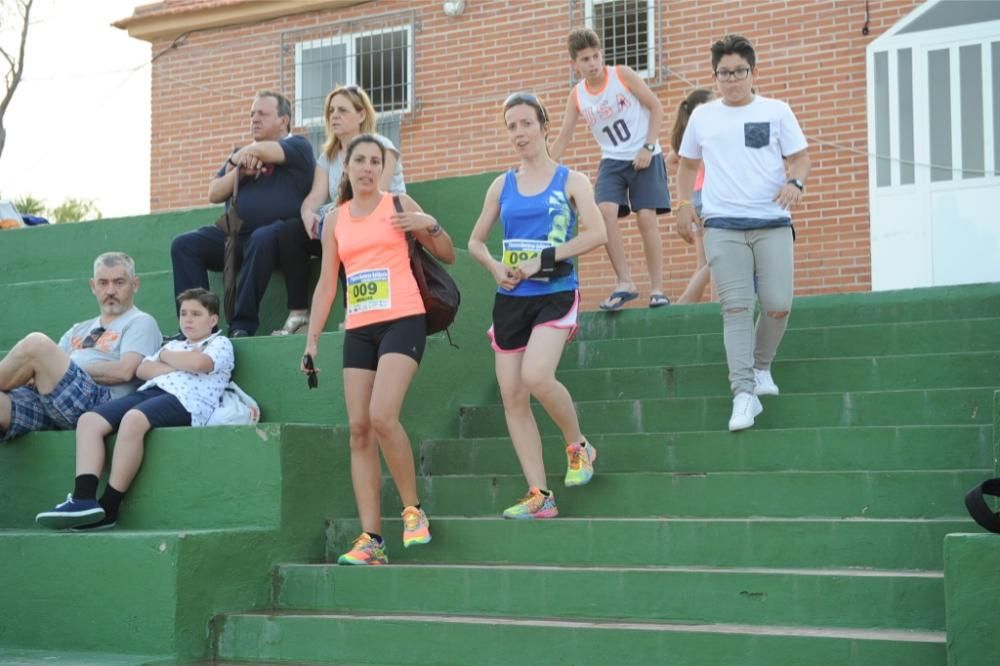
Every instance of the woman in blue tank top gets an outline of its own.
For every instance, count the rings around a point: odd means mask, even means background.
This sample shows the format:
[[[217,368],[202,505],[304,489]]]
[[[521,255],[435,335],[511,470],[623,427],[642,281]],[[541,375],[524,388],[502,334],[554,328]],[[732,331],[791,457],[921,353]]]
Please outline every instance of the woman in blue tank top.
[[[539,431],[529,406],[533,395],[561,430],[566,446],[568,466],[565,479],[566,486],[584,485],[591,479],[596,452],[583,436],[571,396],[554,375],[565,344],[575,334],[579,304],[578,279],[571,259],[606,243],[606,230],[588,178],[553,161],[547,150],[548,114],[536,96],[519,92],[506,99],[503,110],[508,135],[520,159],[520,166],[500,176],[491,184],[469,242],[469,253],[492,274],[498,285],[489,335],[495,354],[495,366],[512,441],[529,487],[527,495],[502,513],[505,518],[549,518],[558,515],[554,495],[547,486]],[[503,235],[501,258],[493,257],[485,244],[496,221],[502,221]],[[573,236],[579,214],[579,234]]]

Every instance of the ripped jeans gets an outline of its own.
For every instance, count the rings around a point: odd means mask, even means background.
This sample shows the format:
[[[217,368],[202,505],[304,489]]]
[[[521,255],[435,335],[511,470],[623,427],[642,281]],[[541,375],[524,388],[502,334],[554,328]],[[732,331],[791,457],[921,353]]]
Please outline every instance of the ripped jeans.
[[[794,253],[791,227],[785,226],[761,229],[741,230],[705,228],[704,246],[712,277],[721,301],[724,326],[723,334],[732,393],[754,392],[753,368],[769,369],[785,331],[793,296]],[[755,329],[753,319],[755,300],[760,302],[761,310]]]

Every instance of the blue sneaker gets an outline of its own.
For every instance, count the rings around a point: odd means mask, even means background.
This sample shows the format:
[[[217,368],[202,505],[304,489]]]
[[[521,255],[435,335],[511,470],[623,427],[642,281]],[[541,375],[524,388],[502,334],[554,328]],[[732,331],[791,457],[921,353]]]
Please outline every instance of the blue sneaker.
[[[83,525],[78,525],[71,528],[71,531],[78,532],[107,530],[117,526],[117,519],[106,515],[103,519],[94,523],[90,523]]]
[[[56,506],[53,510],[40,513],[36,516],[36,521],[39,525],[52,529],[66,529],[102,521],[106,513],[97,500],[83,500],[75,499],[70,493],[66,501]]]

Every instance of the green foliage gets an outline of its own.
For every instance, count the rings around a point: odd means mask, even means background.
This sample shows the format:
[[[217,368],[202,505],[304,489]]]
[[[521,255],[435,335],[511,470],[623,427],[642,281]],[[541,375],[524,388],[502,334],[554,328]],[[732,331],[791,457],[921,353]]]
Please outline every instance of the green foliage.
[[[49,212],[49,221],[56,224],[71,222],[75,222],[87,220],[99,219],[103,216],[93,200],[83,199],[79,199],[70,197],[63,201],[63,203],[53,208]]]
[[[37,198],[30,194],[25,194],[15,200],[15,205],[20,213],[24,215],[44,216],[46,209],[44,200]]]

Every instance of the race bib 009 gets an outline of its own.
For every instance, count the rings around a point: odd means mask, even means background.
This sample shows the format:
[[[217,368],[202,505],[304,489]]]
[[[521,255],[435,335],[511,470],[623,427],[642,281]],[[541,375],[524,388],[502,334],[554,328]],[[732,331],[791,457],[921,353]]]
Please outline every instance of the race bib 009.
[[[543,250],[553,245],[549,241],[541,240],[513,239],[505,239],[503,242],[503,252],[502,263],[511,268],[515,267],[520,263],[536,257]]]
[[[346,280],[347,296],[347,315],[376,310],[391,309],[390,273],[388,268],[361,271],[348,275]]]

